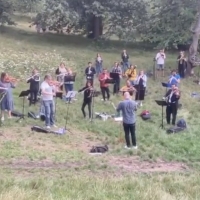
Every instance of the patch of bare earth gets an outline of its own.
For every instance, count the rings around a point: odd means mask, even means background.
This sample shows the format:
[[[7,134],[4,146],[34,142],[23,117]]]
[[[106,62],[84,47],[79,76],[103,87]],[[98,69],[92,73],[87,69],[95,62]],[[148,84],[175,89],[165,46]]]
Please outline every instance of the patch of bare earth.
[[[136,157],[110,157],[109,159],[109,163],[111,166],[115,166],[115,167],[127,172],[145,173],[158,172],[179,172],[184,171],[189,169],[185,164],[176,162],[167,162],[163,161],[151,162],[141,161]]]
[[[189,169],[186,164],[175,162],[166,162],[161,160],[154,162],[140,161],[139,157],[133,156],[115,156],[107,154],[103,154],[105,155],[97,156],[93,157],[93,158],[98,168],[106,164],[110,169],[111,167],[114,174],[133,173],[142,173],[165,172],[179,172],[184,171]],[[82,160],[79,162],[71,162],[71,161],[64,163],[56,163],[51,160],[34,161],[30,161],[25,159],[18,159],[11,162],[5,162],[0,160],[0,167],[4,168],[17,169],[22,169],[26,170],[31,169],[73,169],[77,168],[82,169],[90,164],[89,161]],[[76,131],[76,134],[70,134],[68,138],[72,138],[70,145],[61,144],[65,147],[58,149],[61,151],[64,149],[77,149],[83,152],[89,156],[89,151],[93,145],[98,145],[97,142],[98,142],[93,134],[87,133],[83,133],[79,131]],[[57,145],[52,144],[48,141],[49,145],[45,145],[45,141],[38,141],[34,143],[31,137],[26,137],[22,142],[23,145],[28,144],[37,149],[43,150],[50,149],[51,151],[57,149]],[[17,136],[11,131],[6,133],[6,139],[3,140],[15,140]],[[23,131],[27,131],[31,129],[28,128],[24,128]]]

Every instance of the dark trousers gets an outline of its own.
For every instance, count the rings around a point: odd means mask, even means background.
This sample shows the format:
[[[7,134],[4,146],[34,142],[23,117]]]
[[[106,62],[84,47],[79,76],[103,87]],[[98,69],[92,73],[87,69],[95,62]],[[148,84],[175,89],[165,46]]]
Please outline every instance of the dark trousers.
[[[185,76],[185,68],[184,64],[179,64],[178,69],[179,74],[181,78],[184,78]]]
[[[120,87],[120,79],[116,80],[115,84],[114,82],[113,90],[113,94],[115,94],[119,93]]]
[[[83,101],[82,108],[81,109],[85,119],[86,115],[85,110],[86,104],[88,106],[89,118],[91,118],[91,108],[92,102],[90,101],[86,102],[88,101]]]
[[[31,105],[36,103],[37,101],[38,94],[38,90],[32,90],[34,91],[30,91],[30,99],[29,104],[31,107]]]
[[[110,97],[110,92],[109,92],[109,88],[108,87],[101,87],[101,92],[102,92],[103,100],[105,101],[105,99],[107,98],[108,101]],[[106,97],[107,96],[107,97]]]
[[[170,124],[171,122],[171,116],[172,114],[172,125],[175,125],[176,121],[176,119],[177,111],[178,107],[176,103],[173,103],[169,104],[166,108],[166,119],[168,124]]]
[[[130,137],[131,135],[132,145],[135,146],[136,146],[136,142],[135,129],[135,124],[129,124],[123,123],[123,126],[125,134],[125,138],[127,147],[130,147],[131,146],[130,141]]]
[[[87,79],[86,77],[86,81],[91,83],[91,84],[93,87],[94,79]]]

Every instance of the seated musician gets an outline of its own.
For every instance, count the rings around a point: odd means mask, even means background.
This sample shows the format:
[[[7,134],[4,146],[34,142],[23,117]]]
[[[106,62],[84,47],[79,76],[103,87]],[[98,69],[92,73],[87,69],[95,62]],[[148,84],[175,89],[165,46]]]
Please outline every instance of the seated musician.
[[[169,78],[168,85],[169,88],[173,87],[171,86],[173,85],[178,86],[178,85],[180,82],[180,76],[177,72],[176,70],[172,70],[171,75]]]
[[[5,91],[4,89],[0,92],[4,92],[5,95],[3,95],[3,99],[1,101],[1,109],[2,113],[1,116],[1,120],[4,121],[4,117],[5,111],[8,111],[8,118],[12,118],[11,113],[13,111],[14,107],[13,96],[12,92],[12,88],[15,88],[16,84],[16,80],[15,80],[8,76],[8,74],[3,72],[1,75],[0,86],[0,88],[5,88]]]
[[[126,85],[121,88],[120,91],[121,92],[123,92],[123,96],[125,92],[129,92],[130,96],[134,96],[133,95],[136,90],[132,85],[130,81],[128,79],[126,82]]]
[[[99,75],[100,89],[101,87],[102,96],[104,101],[109,100],[110,96],[109,88],[109,84],[105,82],[107,81],[105,80],[107,80],[111,79],[109,75],[109,74],[106,69],[103,69],[103,72]]]
[[[35,68],[32,72],[32,75],[27,79],[27,83],[30,83],[30,97],[29,106],[31,106],[32,102],[34,105],[37,101],[37,99],[39,91],[40,77],[38,72]]]
[[[167,103],[166,112],[166,118],[167,124],[170,124],[171,120],[171,114],[172,116],[172,125],[175,125],[176,123],[176,119],[178,107],[178,102],[180,98],[180,93],[178,87],[177,88],[175,84],[170,87],[172,88],[168,90],[164,98],[165,98]]]
[[[125,72],[125,75],[132,85],[135,85],[135,83],[137,76],[136,66],[137,68],[136,64],[135,66],[133,65],[131,65],[129,69]]]
[[[66,94],[71,91],[73,91],[74,81],[67,81],[67,77],[71,77],[74,76],[74,75],[71,69],[69,68],[68,67],[67,72],[65,75],[64,80],[64,85]],[[67,98],[66,101],[69,102],[71,101],[71,98]]]

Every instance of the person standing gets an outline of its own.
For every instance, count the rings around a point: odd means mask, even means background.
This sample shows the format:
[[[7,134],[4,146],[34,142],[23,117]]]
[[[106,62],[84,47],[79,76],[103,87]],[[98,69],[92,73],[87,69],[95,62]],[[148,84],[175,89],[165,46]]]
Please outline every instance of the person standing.
[[[180,93],[178,87],[177,87],[174,85],[172,85],[170,90],[168,90],[164,98],[165,98],[167,103],[166,112],[166,118],[167,124],[170,124],[171,122],[171,114],[172,116],[172,125],[175,125],[176,123],[176,119],[178,107],[178,102],[180,98]]]
[[[142,69],[139,73],[138,77],[137,75],[135,86],[136,90],[136,94],[135,99],[137,101],[139,101],[139,105],[142,106],[142,101],[143,101],[145,97],[145,93],[147,84],[147,76],[145,75],[143,70]]]
[[[50,126],[56,127],[55,122],[54,116],[55,114],[53,98],[56,95],[53,87],[52,86],[51,81],[52,83],[52,77],[49,75],[45,75],[44,80],[41,84],[40,89],[41,89],[41,93],[42,103],[44,107],[45,117],[45,124],[47,129],[49,129],[52,127]]]
[[[129,55],[128,55],[126,50],[123,50],[121,56],[122,60],[122,64],[123,68],[122,66],[122,71],[123,75],[124,75],[129,66]]]
[[[187,68],[187,60],[183,51],[181,51],[180,54],[177,59],[178,63],[178,72],[181,78],[184,78],[185,76],[185,72]]]
[[[159,75],[164,77],[164,68],[166,56],[164,52],[164,50],[160,50],[157,54],[155,59],[156,61],[157,66],[157,70],[156,77],[160,76]]]
[[[96,71],[94,67],[93,67],[91,62],[88,62],[88,66],[85,70],[85,72],[87,83],[89,80],[92,85],[93,85],[94,80],[94,76],[96,73]]]
[[[37,101],[37,99],[39,91],[40,77],[38,72],[35,68],[32,72],[32,76],[27,79],[27,83],[30,83],[30,95],[29,106],[31,106],[31,105],[36,103]]]
[[[74,81],[66,81],[65,83],[65,77],[64,78],[64,85],[66,94],[71,91],[73,91]],[[64,75],[67,76],[73,76],[74,75],[71,69],[69,69],[71,68],[67,69],[67,73]],[[71,102],[71,98],[67,98],[66,100],[67,102]]]
[[[109,84],[105,82],[107,81],[105,80],[107,80],[111,79],[109,75],[109,74],[105,68],[103,71],[99,76],[100,88],[101,88],[102,96],[104,101],[109,100],[110,96],[109,88]]]
[[[11,112],[14,110],[14,103],[13,98],[12,89],[16,87],[16,83],[12,82],[9,78],[8,74],[4,72],[2,74],[1,72],[0,88],[4,88],[6,89],[1,92],[5,92],[5,96],[3,98],[1,102],[1,109],[2,113],[1,116],[1,120],[4,121],[5,110],[6,111],[8,112],[8,118],[12,118]]]
[[[92,85],[90,81],[87,81],[86,86],[79,90],[78,92],[81,93],[79,92],[84,92],[84,96],[82,106],[81,108],[84,118],[86,118],[85,108],[87,104],[88,107],[89,117],[90,121],[92,117],[92,109],[91,111],[92,107],[91,109],[92,105],[92,101],[93,89]]]
[[[61,83],[60,90],[64,91],[63,90],[63,87],[64,77],[67,72],[67,70],[64,62],[61,62],[59,67],[57,68],[55,74],[56,72],[57,77],[57,81]]]
[[[96,60],[96,70],[97,76],[102,72],[102,68],[103,60],[100,54],[98,52],[95,62]]]
[[[122,71],[121,67],[120,67],[118,62],[115,62],[114,67],[112,69],[112,73],[117,73],[118,75],[116,79],[115,78],[115,82],[113,88],[113,95],[116,94],[118,94],[120,89],[120,80],[122,76]]]
[[[130,82],[134,87],[135,83],[137,76],[137,71],[136,70],[137,66],[135,65],[130,65],[130,67],[125,73],[125,75]]]
[[[137,149],[136,140],[135,130],[136,116],[137,105],[135,101],[131,100],[131,98],[129,92],[125,92],[124,95],[124,101],[120,102],[116,110],[118,111],[116,112],[122,112],[123,121],[123,125],[125,136],[126,145],[125,147],[126,149],[130,149],[131,148],[130,135],[131,135],[132,144],[134,149]]]

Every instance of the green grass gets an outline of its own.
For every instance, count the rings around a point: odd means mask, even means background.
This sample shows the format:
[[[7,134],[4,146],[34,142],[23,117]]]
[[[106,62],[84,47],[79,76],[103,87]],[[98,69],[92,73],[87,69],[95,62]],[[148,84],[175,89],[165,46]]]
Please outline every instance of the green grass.
[[[107,199],[153,199],[157,200],[180,199],[199,199],[199,191],[200,149],[200,140],[198,120],[200,116],[199,101],[190,97],[191,92],[198,91],[199,86],[193,83],[193,77],[182,81],[180,88],[182,92],[181,101],[183,108],[178,111],[178,118],[185,118],[188,124],[188,131],[175,135],[167,135],[165,131],[159,128],[161,121],[161,108],[156,105],[155,99],[161,99],[165,92],[161,85],[161,81],[166,81],[171,69],[176,68],[176,55],[167,51],[166,77],[155,81],[148,79],[148,91],[143,108],[139,109],[138,114],[147,108],[152,114],[152,120],[146,122],[137,117],[137,138],[139,149],[135,151],[124,151],[123,144],[119,140],[123,134],[122,127],[118,124],[111,120],[104,122],[96,119],[93,124],[83,118],[80,109],[82,101],[82,94],[78,95],[78,101],[70,105],[68,125],[72,133],[61,136],[39,133],[32,133],[30,129],[31,125],[43,125],[42,122],[29,119],[16,124],[15,119],[6,122],[1,129],[0,152],[0,200],[23,199],[27,200],[44,199],[86,199],[90,200]],[[76,91],[85,84],[83,73],[88,61],[94,61],[97,52],[101,53],[104,60],[104,67],[110,69],[113,63],[120,60],[120,53],[123,48],[127,48],[133,63],[137,64],[138,69],[151,70],[153,65],[153,58],[156,51],[146,51],[133,45],[128,46],[116,41],[107,43],[102,45],[78,36],[49,34],[41,35],[36,34],[33,29],[28,28],[28,18],[19,19],[17,27],[6,27],[1,29],[0,40],[0,67],[2,71],[6,71],[16,77],[20,77],[21,81],[13,92],[16,110],[21,111],[22,101],[18,96],[20,91],[27,88],[25,80],[34,67],[38,67],[43,75],[47,73],[54,74],[57,67],[62,60],[77,72]],[[59,99],[57,105],[57,115],[59,127],[64,127],[67,110],[67,105]],[[103,156],[92,156],[88,154],[91,147],[97,144],[108,144],[109,152]],[[101,97],[96,97],[93,111],[98,112],[106,111],[111,114],[116,114],[111,105],[102,103]],[[189,169],[181,173],[177,172],[182,163]],[[39,106],[29,108],[26,101],[26,110],[39,111]],[[123,97],[111,97],[112,101],[117,104]],[[99,88],[97,79],[94,85]]]

